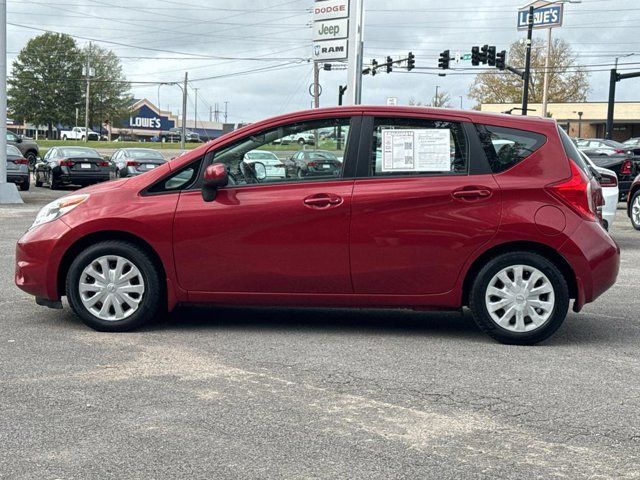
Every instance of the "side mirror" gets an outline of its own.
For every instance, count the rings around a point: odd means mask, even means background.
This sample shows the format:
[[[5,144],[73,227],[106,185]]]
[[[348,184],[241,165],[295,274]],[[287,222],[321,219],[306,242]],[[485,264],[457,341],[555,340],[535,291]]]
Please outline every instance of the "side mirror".
[[[228,182],[228,176],[226,166],[221,163],[215,163],[205,168],[203,183],[202,192],[203,201],[210,202],[216,199],[217,189],[227,186]]]

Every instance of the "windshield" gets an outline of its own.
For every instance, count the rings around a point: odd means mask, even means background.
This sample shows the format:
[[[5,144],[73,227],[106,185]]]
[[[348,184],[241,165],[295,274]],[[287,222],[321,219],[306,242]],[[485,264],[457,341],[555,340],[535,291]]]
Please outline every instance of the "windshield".
[[[248,152],[246,155],[247,158],[253,160],[260,160],[258,159],[270,160],[277,159],[276,155],[270,152],[251,151],[253,152]]]
[[[614,148],[619,148],[624,149],[625,147],[625,145],[619,142],[611,140],[607,140],[606,143],[608,145]]]
[[[125,152],[127,153],[127,157],[135,159],[144,159],[142,158],[164,160],[163,156],[160,152],[150,149],[129,149]]]
[[[95,150],[91,148],[83,147],[66,147],[61,149],[62,155],[66,157],[94,157],[101,158],[101,155]]]

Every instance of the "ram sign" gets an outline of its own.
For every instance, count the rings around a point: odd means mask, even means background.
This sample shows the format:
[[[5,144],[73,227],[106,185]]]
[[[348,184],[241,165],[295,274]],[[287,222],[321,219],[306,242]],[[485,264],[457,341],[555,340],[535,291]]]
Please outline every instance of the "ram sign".
[[[533,24],[533,28],[537,29],[542,28],[558,27],[562,25],[563,13],[563,5],[537,1],[534,3]],[[529,14],[529,5],[518,11],[518,17],[517,26],[519,30],[525,30],[528,28]]]

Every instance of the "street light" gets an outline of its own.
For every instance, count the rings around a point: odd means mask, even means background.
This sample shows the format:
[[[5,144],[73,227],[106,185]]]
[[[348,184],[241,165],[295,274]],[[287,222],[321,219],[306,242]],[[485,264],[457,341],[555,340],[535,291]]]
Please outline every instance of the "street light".
[[[579,118],[578,125],[578,138],[581,138],[581,131],[582,117],[584,112],[580,111],[574,111],[572,112],[577,114]]]

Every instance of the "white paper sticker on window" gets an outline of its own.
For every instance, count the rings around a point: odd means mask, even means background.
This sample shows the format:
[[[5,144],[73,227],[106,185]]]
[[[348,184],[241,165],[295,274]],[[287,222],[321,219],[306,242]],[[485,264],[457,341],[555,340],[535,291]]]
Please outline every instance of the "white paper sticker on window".
[[[382,129],[382,172],[451,172],[451,134],[450,129]]]

